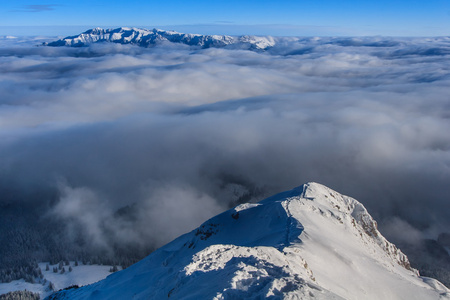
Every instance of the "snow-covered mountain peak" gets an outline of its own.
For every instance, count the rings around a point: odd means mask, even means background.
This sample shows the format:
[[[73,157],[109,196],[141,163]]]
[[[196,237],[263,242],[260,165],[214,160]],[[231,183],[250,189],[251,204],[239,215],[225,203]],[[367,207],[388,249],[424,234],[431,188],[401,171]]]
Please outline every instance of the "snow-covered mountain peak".
[[[377,223],[371,216],[363,205],[355,199],[341,194],[321,184],[310,182],[292,190],[292,195],[280,201],[288,201],[285,205],[290,213],[293,211],[298,214],[301,212],[309,212],[310,215],[317,214],[322,218],[326,218],[333,222],[338,226],[343,226],[346,231],[353,233],[366,243],[375,243],[383,250],[387,256],[401,266],[418,274],[417,271],[411,268],[408,258],[393,244],[387,241],[378,230]],[[286,195],[282,193],[273,197],[283,197]]]
[[[167,31],[159,29],[143,29],[127,27],[121,27],[114,29],[104,29],[97,27],[86,31],[76,36],[71,36],[46,44],[49,46],[68,46],[77,47],[86,46],[90,44],[101,42],[110,42],[124,44],[132,44],[145,47],[149,47],[162,42],[167,42],[185,44],[191,46],[198,46],[203,48],[231,46],[244,49],[257,50],[264,50],[274,46],[276,41],[271,37],[244,36],[235,37],[224,35],[207,35],[179,33],[175,31]]]
[[[156,251],[140,262],[97,283],[78,289],[67,290],[53,295],[51,299],[89,299],[93,298],[112,299],[260,299],[264,298],[287,299],[450,299],[449,290],[435,280],[421,277],[409,265],[407,257],[392,244],[387,241],[376,228],[376,223],[361,203],[317,183],[309,183],[266,199],[258,203],[243,204],[210,219],[193,231],[182,236]]]

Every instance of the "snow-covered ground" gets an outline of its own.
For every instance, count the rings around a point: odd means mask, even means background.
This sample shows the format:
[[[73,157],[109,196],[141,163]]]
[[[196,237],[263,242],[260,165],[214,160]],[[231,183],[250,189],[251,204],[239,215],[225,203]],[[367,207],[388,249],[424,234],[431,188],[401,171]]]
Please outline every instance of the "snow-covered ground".
[[[53,284],[55,291],[74,285],[82,286],[94,283],[105,278],[112,273],[110,271],[111,266],[101,265],[84,265],[80,263],[76,267],[74,260],[69,263],[73,271],[69,271],[69,265],[65,266],[64,265],[65,271],[62,275],[59,269],[57,273],[52,272],[54,267],[58,268],[58,264],[54,265],[49,265],[49,270],[46,272],[46,266],[48,263],[43,262],[38,264],[45,278],[41,282],[33,284],[21,280],[13,281],[9,283],[0,283],[0,295],[13,291],[27,290],[32,292],[39,293],[42,299],[54,292],[49,287],[50,282]]]
[[[23,280],[16,280],[9,283],[0,283],[0,295],[15,291],[23,291],[25,290],[40,294],[40,295],[45,297],[46,296],[50,294],[51,292],[47,290],[47,286],[42,284],[38,284],[36,283],[34,284],[26,282],[22,279]]]
[[[244,204],[223,213],[207,221],[197,229],[182,236],[151,254],[140,262],[97,283],[77,289],[66,290],[54,295],[51,299],[260,299],[269,298],[278,299],[450,299],[450,291],[436,280],[419,276],[417,270],[411,268],[407,257],[380,234],[374,221],[362,204],[352,198],[344,196],[318,183],[309,183],[299,187],[263,200],[257,205]]]

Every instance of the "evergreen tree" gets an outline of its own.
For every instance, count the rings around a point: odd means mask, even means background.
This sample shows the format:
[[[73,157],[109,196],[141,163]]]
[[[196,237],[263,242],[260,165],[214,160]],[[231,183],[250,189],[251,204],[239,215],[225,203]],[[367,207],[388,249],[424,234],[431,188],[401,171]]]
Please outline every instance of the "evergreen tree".
[[[117,272],[118,270],[118,268],[115,264],[114,266],[110,268],[110,272]]]
[[[0,295],[0,300],[39,300],[40,298],[39,294],[37,293],[33,293],[29,291],[13,291],[15,292],[10,292],[6,294]]]

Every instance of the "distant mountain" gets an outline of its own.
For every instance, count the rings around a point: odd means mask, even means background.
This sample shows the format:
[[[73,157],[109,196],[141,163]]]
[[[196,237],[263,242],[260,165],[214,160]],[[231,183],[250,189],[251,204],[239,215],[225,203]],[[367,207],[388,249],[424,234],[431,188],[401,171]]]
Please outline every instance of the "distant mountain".
[[[203,225],[150,254],[147,258],[124,270],[111,275],[104,280],[88,286],[60,291],[47,299],[263,299],[450,299],[450,291],[437,280],[420,276],[416,270],[410,267],[408,259],[397,247],[386,240],[377,229],[377,224],[362,205],[354,199],[340,194],[322,185],[315,183],[308,183],[292,190],[278,194],[255,204],[242,204],[207,221]]]
[[[150,30],[124,27],[113,29],[94,28],[75,36],[66,37],[62,39],[52,42],[44,44],[50,46],[65,46],[80,47],[99,42],[110,42],[124,44],[134,44],[140,46],[147,47],[165,42],[178,43],[193,46],[198,46],[204,48],[233,46],[246,49],[259,50],[265,50],[275,45],[275,41],[272,37],[242,36],[236,37],[224,35],[207,35],[179,33],[174,31],[167,31],[156,29]]]

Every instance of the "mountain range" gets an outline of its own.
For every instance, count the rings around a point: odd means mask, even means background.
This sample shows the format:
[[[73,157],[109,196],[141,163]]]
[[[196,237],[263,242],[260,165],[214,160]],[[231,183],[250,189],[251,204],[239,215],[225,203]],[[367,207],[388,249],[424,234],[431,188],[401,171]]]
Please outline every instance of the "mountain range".
[[[66,37],[62,39],[52,42],[44,44],[50,46],[71,46],[80,47],[99,42],[110,42],[124,44],[132,44],[146,47],[167,42],[183,44],[191,46],[199,46],[203,48],[220,47],[235,47],[244,49],[259,50],[265,50],[275,45],[275,40],[268,36],[263,37],[243,35],[238,37],[223,35],[207,35],[179,33],[174,31],[167,31],[156,29],[151,29],[153,30],[124,27],[113,29],[94,28],[75,36]]]
[[[47,299],[235,299],[445,299],[450,299],[450,290],[435,279],[420,276],[417,270],[412,268],[407,257],[394,245],[385,239],[377,229],[377,224],[360,202],[317,183],[309,183],[268,198],[258,203],[242,204],[210,219],[197,228],[160,248],[138,263],[103,280],[88,286],[70,288],[51,295]]]

